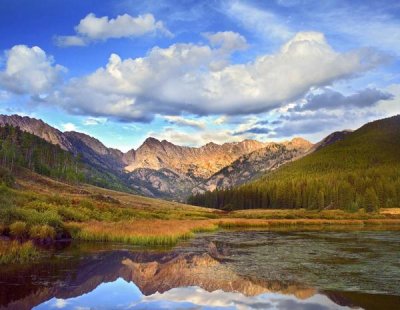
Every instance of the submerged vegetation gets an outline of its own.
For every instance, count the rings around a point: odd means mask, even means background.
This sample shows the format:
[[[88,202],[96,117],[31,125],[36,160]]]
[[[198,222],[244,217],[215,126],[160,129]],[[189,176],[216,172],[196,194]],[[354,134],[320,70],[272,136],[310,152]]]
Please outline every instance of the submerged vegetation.
[[[16,241],[8,242],[0,241],[0,265],[4,264],[15,263],[26,263],[36,259],[39,257],[39,253],[37,249],[33,244],[33,243],[29,241],[24,243],[20,243]]]

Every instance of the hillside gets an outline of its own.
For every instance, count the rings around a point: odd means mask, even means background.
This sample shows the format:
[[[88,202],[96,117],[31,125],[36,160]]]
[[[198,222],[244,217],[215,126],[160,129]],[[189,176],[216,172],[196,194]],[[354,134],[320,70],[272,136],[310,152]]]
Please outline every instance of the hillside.
[[[282,165],[286,163],[297,159],[305,154],[310,150],[313,145],[309,142],[300,138],[296,138],[291,141],[280,143],[271,143],[267,146],[240,157],[231,164],[225,167],[205,181],[197,185],[192,191],[193,194],[200,193],[207,191],[218,189],[225,189],[244,184],[257,178],[267,171],[272,171],[278,168]]]
[[[69,152],[79,159],[87,168],[85,174],[90,183],[104,187],[136,192],[146,196],[183,201],[192,193],[193,187],[195,192],[241,184],[252,180],[262,171],[270,170],[287,161],[293,159],[311,147],[311,143],[299,138],[278,144],[291,150],[286,154],[282,154],[282,158],[278,158],[274,164],[268,161],[276,156],[274,148],[268,147],[271,143],[264,143],[253,140],[246,140],[239,142],[219,144],[209,143],[200,147],[189,147],[176,145],[165,140],[161,141],[154,138],[147,138],[139,148],[131,150],[125,153],[115,149],[106,147],[102,142],[86,134],[77,132],[62,132],[37,119],[15,115],[8,116],[0,114],[0,126],[11,125],[45,140],[49,143],[58,146],[63,150]],[[236,164],[245,161],[245,167]],[[230,173],[234,169],[241,169],[245,172],[234,171]],[[245,157],[252,153],[250,157]]]
[[[82,182],[118,190],[129,191],[134,191],[127,187],[119,177],[107,171],[103,171],[100,166],[97,170],[94,164],[88,164],[79,156],[74,156],[74,154],[63,149],[57,144],[52,144],[37,136],[26,131],[22,131],[19,127],[14,127],[10,125],[6,125],[0,128],[0,167],[1,171],[0,178],[0,182],[4,181],[9,184],[12,180],[12,177],[19,168],[25,168],[42,175],[48,176],[52,178],[75,183]]]
[[[380,207],[395,207],[400,205],[400,115],[380,120],[369,123],[333,143],[321,148],[314,152],[273,172],[267,174],[259,180],[234,189],[210,192],[189,198],[189,202],[198,205],[220,208],[236,209],[257,208],[303,208],[314,209],[337,208],[352,210],[363,208],[371,211]]]

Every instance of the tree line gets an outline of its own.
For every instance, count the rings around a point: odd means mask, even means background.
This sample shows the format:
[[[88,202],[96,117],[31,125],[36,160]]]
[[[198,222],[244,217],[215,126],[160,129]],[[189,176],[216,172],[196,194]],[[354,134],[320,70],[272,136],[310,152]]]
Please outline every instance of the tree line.
[[[334,172],[320,176],[316,175],[308,176],[285,175],[284,177],[266,176],[262,180],[235,188],[211,191],[189,197],[188,203],[195,205],[225,210],[252,209],[260,208],[271,209],[290,209],[303,208],[315,210],[330,209],[328,208],[355,211],[363,207],[366,211],[374,211],[382,207],[390,208],[400,206],[400,168],[387,166],[352,172]]]
[[[81,171],[81,166],[79,158],[66,151],[62,150],[59,146],[51,144],[44,140],[32,134],[23,131],[18,127],[7,125],[0,127],[0,165],[12,172],[18,167],[24,167],[40,174],[48,176],[53,178],[62,179],[70,181],[79,181],[83,180],[83,175]]]

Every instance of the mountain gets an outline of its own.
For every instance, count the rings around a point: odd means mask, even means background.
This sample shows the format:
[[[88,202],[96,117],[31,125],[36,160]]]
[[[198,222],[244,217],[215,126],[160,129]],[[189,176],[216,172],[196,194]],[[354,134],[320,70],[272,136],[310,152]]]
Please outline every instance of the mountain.
[[[220,145],[213,143],[209,143],[199,148],[193,147],[177,146],[165,140],[161,141],[154,138],[147,138],[144,142],[136,151],[134,161],[129,164],[125,169],[130,172],[140,168],[146,168],[155,170],[168,169],[182,175],[186,175],[195,178],[205,179],[243,155],[264,147],[264,143],[252,140],[245,140],[241,142],[231,143],[227,143]]]
[[[12,185],[13,179],[12,175],[18,172],[22,168],[26,168],[40,174],[56,179],[64,180],[70,182],[83,182],[112,189],[133,192],[127,185],[121,177],[93,164],[89,164],[82,160],[81,156],[74,156],[74,154],[61,148],[58,144],[53,144],[27,131],[23,131],[18,127],[6,124],[0,127],[0,181]]]
[[[275,143],[264,143],[253,140],[221,144],[209,143],[201,147],[189,147],[175,145],[165,140],[161,141],[151,137],[147,138],[137,150],[133,149],[125,153],[118,150],[107,147],[98,140],[88,135],[72,131],[63,133],[40,120],[14,115],[10,116],[0,115],[0,126],[8,124],[37,136],[73,154],[90,169],[90,180],[97,180],[95,184],[99,186],[109,187],[116,183],[121,188],[130,189],[147,196],[178,200],[184,200],[192,191],[197,192],[209,189],[226,187],[240,184],[254,179],[258,176],[259,172],[272,170],[286,162],[297,158],[312,146],[309,142],[299,138],[279,144]]]
[[[58,145],[64,150],[71,150],[72,146],[71,144],[62,132],[50,126],[41,120],[36,119],[28,117],[24,117],[16,115],[10,115],[12,116],[4,115],[0,115],[0,126],[10,125],[15,127],[19,127],[23,131],[30,133],[43,139],[52,144]]]
[[[332,139],[332,136],[324,140],[329,142],[336,141],[321,147],[312,153],[271,172],[265,174],[262,178],[231,190],[209,192],[193,196],[189,199],[190,203],[211,207],[230,209],[261,208],[303,208],[314,209],[337,208],[349,210],[355,210],[362,208],[368,211],[372,211],[380,207],[392,207],[400,205],[400,114],[393,117],[372,122],[365,125],[353,132],[349,132],[333,135],[341,139]]]
[[[334,132],[326,137],[322,140],[314,145],[310,150],[310,153],[316,151],[325,147],[331,144],[344,139],[348,134],[352,133],[352,130],[344,130],[342,131],[338,131]]]
[[[291,141],[282,143],[271,143],[267,146],[240,157],[231,164],[225,167],[202,183],[197,185],[192,191],[193,194],[201,193],[207,191],[218,189],[229,188],[240,185],[255,179],[267,171],[272,171],[278,168],[282,165],[298,158],[310,150],[314,146],[310,142],[300,138],[296,138]]]
[[[138,192],[150,197],[154,197],[177,200],[184,200],[190,193],[192,189],[196,184],[196,180],[191,177],[184,174],[180,174],[166,168],[162,168],[157,170],[146,168],[138,168],[128,174],[130,186]]]
[[[122,172],[126,163],[124,160],[124,153],[118,150],[106,147],[98,140],[85,134],[71,131],[72,132],[65,132],[64,135],[71,144],[70,150],[76,155],[80,154],[83,158],[85,162],[95,165],[99,167],[114,171],[118,171]]]

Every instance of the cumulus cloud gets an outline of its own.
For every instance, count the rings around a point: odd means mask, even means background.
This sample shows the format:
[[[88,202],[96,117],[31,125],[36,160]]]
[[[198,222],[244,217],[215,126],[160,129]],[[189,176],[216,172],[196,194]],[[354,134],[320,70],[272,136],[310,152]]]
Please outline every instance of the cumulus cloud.
[[[74,79],[51,99],[72,113],[96,116],[110,116],[124,121],[151,121],[156,114],[167,115],[179,115],[186,113],[204,116],[213,114],[236,115],[266,112],[302,97],[313,87],[322,87],[342,79],[348,78],[375,67],[387,60],[384,56],[372,50],[364,49],[341,53],[334,51],[325,40],[323,34],[314,32],[299,33],[290,40],[275,54],[262,55],[250,62],[242,64],[227,64],[217,69],[212,65],[221,58],[221,51],[226,41],[218,38],[219,46],[188,44],[174,44],[166,48],[155,47],[146,56],[134,59],[130,58],[123,60],[116,54],[111,55],[107,65],[86,76]]]
[[[186,126],[194,128],[203,129],[205,128],[205,124],[203,121],[186,118],[185,118],[181,116],[165,116],[164,118],[170,123],[182,126]]]
[[[229,309],[233,308],[238,309],[321,309],[325,310],[334,309],[350,309],[345,306],[340,306],[324,295],[320,294],[315,294],[309,298],[301,299],[297,299],[291,295],[286,295],[275,293],[265,293],[249,297],[237,292],[227,292],[220,290],[209,292],[199,287],[174,288],[163,293],[157,292],[148,296],[143,296],[141,300],[132,304],[132,308],[150,309],[151,308],[173,308],[192,309],[203,308],[208,309],[212,308],[221,309]],[[168,307],[163,307],[161,302],[167,303]]]
[[[54,63],[54,59],[45,53],[41,48],[36,46],[30,47],[23,45],[17,45],[5,52],[5,66],[1,72],[0,70],[0,87],[7,91],[17,94],[29,94],[33,96],[38,96],[53,90],[53,87],[61,81],[61,76],[65,69],[65,68]]]
[[[61,126],[64,132],[65,131],[77,131],[77,126],[75,124],[68,122],[69,123],[65,123],[61,125]]]
[[[209,33],[205,33],[204,35],[209,41],[212,47],[220,47],[223,51],[230,52],[238,50],[243,50],[247,48],[248,47],[246,39],[241,35],[235,32],[229,31],[223,31],[225,32]]]
[[[313,111],[321,109],[325,109],[350,108],[359,108],[370,107],[375,105],[381,100],[391,100],[395,97],[388,92],[379,90],[374,88],[367,88],[350,95],[346,96],[339,92],[331,89],[326,89],[321,93],[308,95],[305,99],[305,103],[301,105],[294,107],[293,110],[298,111],[303,111],[308,110]]]
[[[75,27],[76,35],[58,36],[55,39],[57,45],[66,47],[69,46],[84,46],[93,41],[106,40],[112,38],[137,37],[157,32],[167,36],[172,36],[172,34],[164,25],[162,21],[157,21],[152,14],[145,14],[134,17],[128,14],[119,15],[114,19],[106,16],[100,17],[96,17],[95,13],[90,13],[80,21],[80,23]]]
[[[216,131],[211,129],[206,129],[196,132],[183,132],[173,128],[168,127],[159,132],[150,132],[146,134],[159,140],[166,140],[177,145],[192,146],[197,147],[202,146],[210,142],[221,144],[229,142],[238,142],[243,140],[247,137],[238,135],[237,136],[233,135],[230,130],[220,130]]]

